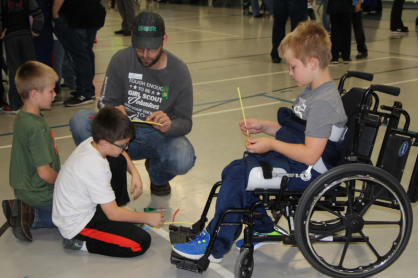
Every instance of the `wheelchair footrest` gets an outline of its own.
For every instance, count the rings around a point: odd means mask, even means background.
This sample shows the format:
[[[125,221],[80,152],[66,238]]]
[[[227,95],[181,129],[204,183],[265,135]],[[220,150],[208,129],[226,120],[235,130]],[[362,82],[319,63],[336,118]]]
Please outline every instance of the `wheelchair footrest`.
[[[208,258],[205,256],[198,260],[193,260],[185,258],[178,254],[174,251],[172,251],[171,254],[171,263],[176,265],[177,268],[186,270],[201,274],[202,274],[202,272],[207,270],[208,267],[210,262]]]
[[[169,232],[170,240],[171,244],[180,243],[186,243],[193,239],[195,236],[195,235],[192,229],[188,227],[184,227],[182,226],[178,227],[174,225],[170,225],[169,227],[170,233]]]

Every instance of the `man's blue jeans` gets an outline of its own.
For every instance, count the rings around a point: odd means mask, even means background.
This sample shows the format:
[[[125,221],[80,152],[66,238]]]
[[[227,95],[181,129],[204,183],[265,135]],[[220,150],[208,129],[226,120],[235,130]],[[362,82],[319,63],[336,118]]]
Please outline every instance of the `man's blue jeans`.
[[[185,136],[171,137],[165,137],[153,128],[135,128],[136,134],[135,138],[131,141],[127,152],[132,160],[150,159],[149,175],[152,182],[155,186],[162,186],[178,175],[186,174],[194,165],[196,159],[193,146]],[[77,146],[86,139],[91,137],[91,125],[92,119],[88,116],[94,116],[97,112],[89,110],[78,110],[70,120],[70,129]]]
[[[35,211],[35,216],[34,221],[32,224],[31,229],[46,228],[56,228],[56,227],[52,221],[52,206],[54,205],[50,204],[52,205],[41,207],[33,207]]]
[[[222,184],[219,191],[216,202],[216,206],[214,218],[210,222],[206,229],[209,234],[212,235],[219,217],[224,210],[230,208],[248,208],[254,203],[260,200],[260,198],[255,196],[253,192],[246,192],[246,164],[244,159],[234,161],[224,168],[222,175]],[[213,248],[213,256],[216,258],[220,258],[229,251],[233,243],[235,233],[239,226],[222,226],[219,232]],[[254,220],[254,230],[261,233],[269,233],[274,231],[273,223],[272,219],[268,216],[264,207],[259,207],[254,211],[260,211],[265,221],[264,223],[260,220]],[[240,222],[243,218],[243,214],[229,214],[224,217],[223,222]]]
[[[93,50],[93,46],[96,35],[99,28],[86,29],[72,28],[68,27],[68,23],[67,19],[64,15],[60,14],[59,18],[53,18],[52,20],[54,25],[53,30],[56,36],[62,45],[65,51],[76,76],[76,94],[81,95],[87,98],[92,98],[95,94],[95,88],[93,84],[93,80],[95,75],[95,56]]]
[[[76,90],[76,79],[72,68],[62,45],[58,40],[54,40],[53,54],[54,56],[54,68],[58,76],[58,79],[56,87],[61,94],[61,83],[63,77],[64,79],[64,83],[68,88],[72,90]]]

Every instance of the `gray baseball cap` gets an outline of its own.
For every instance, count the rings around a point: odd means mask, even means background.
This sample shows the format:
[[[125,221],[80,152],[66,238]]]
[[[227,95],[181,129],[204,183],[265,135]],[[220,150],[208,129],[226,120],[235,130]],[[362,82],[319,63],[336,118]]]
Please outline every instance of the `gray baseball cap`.
[[[137,48],[156,49],[160,47],[162,43],[163,37],[165,34],[165,25],[162,17],[158,14],[150,12],[142,12],[135,16],[135,24],[132,35],[132,47]]]

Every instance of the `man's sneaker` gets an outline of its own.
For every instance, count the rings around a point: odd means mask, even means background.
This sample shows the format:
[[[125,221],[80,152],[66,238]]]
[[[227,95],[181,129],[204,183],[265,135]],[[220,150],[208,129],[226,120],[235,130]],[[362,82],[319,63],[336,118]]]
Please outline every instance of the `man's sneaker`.
[[[367,57],[368,55],[368,53],[367,52],[361,53],[360,52],[356,55],[356,59],[363,59]]]
[[[350,57],[348,60],[343,60],[343,64],[350,64],[352,60],[351,59]]]
[[[210,240],[210,236],[205,229],[200,235],[198,235],[192,240],[187,243],[177,244],[172,244],[172,248],[175,252],[184,257],[189,259],[196,260],[200,259],[204,254],[206,250]],[[223,260],[223,258],[214,258],[213,255],[210,255],[209,260],[215,263],[221,263]]]
[[[391,33],[396,34],[407,34],[409,31],[407,27],[401,27],[403,28],[399,28],[395,30],[391,30]]]
[[[125,31],[123,30],[117,30],[119,31],[114,31],[114,34],[124,34]]]
[[[20,111],[21,107],[15,106],[10,106],[8,105],[4,107],[3,110],[4,113],[12,114],[16,114]]]
[[[272,241],[265,241],[261,242],[253,242],[254,250],[256,250],[261,247],[265,245],[269,245],[278,244],[278,242]],[[272,235],[277,236],[275,235],[280,235],[280,233],[276,231],[274,231],[270,233],[262,233],[254,232],[253,235]],[[241,239],[236,242],[236,247],[239,251],[244,243],[244,239]]]
[[[15,200],[3,200],[2,202],[2,206],[5,217],[10,227],[13,227],[15,223],[16,219],[16,215],[12,215],[12,205]]]
[[[72,107],[84,105],[93,103],[93,99],[91,98],[87,98],[81,95],[74,95],[71,98],[65,101],[64,100],[64,105],[70,107]]]
[[[24,203],[19,200],[15,200],[12,205],[12,215],[16,215],[16,220],[13,229],[13,233],[16,238],[23,241],[27,241],[31,242],[33,240],[31,234],[30,229],[33,223],[35,217],[35,213],[34,208]]]
[[[272,58],[272,62],[275,63],[281,63],[281,60],[283,59],[279,58]]]
[[[166,184],[162,186],[157,186],[154,184],[153,183],[150,177],[150,185],[151,193],[158,196],[162,196],[167,195],[171,193],[171,187],[168,181],[167,184]],[[149,175],[149,167],[150,159],[146,159],[145,163],[145,167]]]
[[[330,63],[333,64],[338,64],[339,63],[338,59],[332,59]]]
[[[83,247],[83,241],[76,239],[65,239],[64,237],[63,242],[63,247],[64,249],[79,250]]]
[[[74,92],[69,93],[73,96],[78,96],[78,94],[74,91]],[[90,98],[94,100],[96,99],[96,97],[94,93]]]

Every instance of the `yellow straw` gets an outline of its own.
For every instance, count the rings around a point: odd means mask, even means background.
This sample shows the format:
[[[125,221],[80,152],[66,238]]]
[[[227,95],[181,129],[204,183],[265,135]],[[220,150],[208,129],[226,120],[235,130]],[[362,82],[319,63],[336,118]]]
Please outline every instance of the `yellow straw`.
[[[153,124],[157,125],[162,126],[162,124],[154,122],[144,121],[136,120],[132,120],[132,122],[141,123]]]
[[[245,125],[247,127],[245,115],[243,106],[241,96],[239,87],[237,88],[240,102],[243,116]],[[247,128],[247,139],[249,139],[249,132]],[[248,145],[248,142],[247,143]]]

